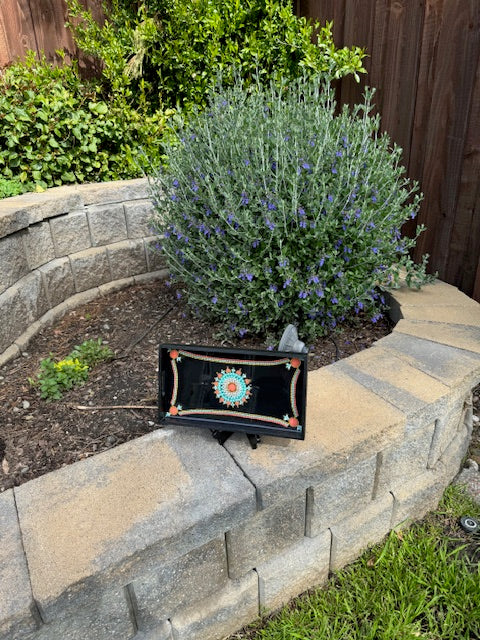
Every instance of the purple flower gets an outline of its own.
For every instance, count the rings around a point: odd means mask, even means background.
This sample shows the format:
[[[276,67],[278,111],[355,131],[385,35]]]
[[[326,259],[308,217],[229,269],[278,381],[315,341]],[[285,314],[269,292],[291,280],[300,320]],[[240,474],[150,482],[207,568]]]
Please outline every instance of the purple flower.
[[[316,289],[315,294],[316,292],[317,297],[321,297],[320,298],[324,296],[324,293],[322,289]]]
[[[214,305],[215,304],[218,302],[218,298],[215,296],[214,295],[211,299],[211,301]]]
[[[338,300],[334,295],[331,299],[332,304],[338,304]]]
[[[257,239],[252,242],[252,246],[253,248],[257,248],[259,246],[260,242],[261,241]]]
[[[241,204],[244,205],[245,205],[249,204],[249,200],[248,195],[244,192],[243,191],[241,195],[242,197]]]
[[[313,284],[317,284],[319,283],[319,279],[317,275],[314,275],[309,277],[308,282],[310,284],[315,283]]]
[[[307,226],[307,222],[304,220],[302,220],[299,222],[299,226],[302,228],[306,228]]]
[[[298,212],[298,216],[301,217],[305,217],[306,215],[305,210],[301,207],[299,207]]]
[[[372,250],[372,251],[374,254],[378,254],[379,251],[377,247],[373,247]]]
[[[331,170],[332,174],[337,174],[337,170],[335,165],[333,165]]]
[[[276,225],[267,218],[266,220],[265,218],[265,223],[268,228],[272,231],[274,230]]]
[[[328,195],[327,200],[328,198],[329,202],[333,202],[333,197],[332,195]]]
[[[239,336],[242,337],[247,333],[247,329],[242,328],[241,327],[238,331]]]
[[[319,260],[318,264],[320,268],[324,265],[325,259],[323,257]]]
[[[286,288],[290,285],[292,281],[291,278],[288,278],[284,281],[283,286],[284,290]]]
[[[271,285],[270,285],[269,289],[274,292],[277,292],[278,290],[278,289],[277,285],[273,284]]]
[[[245,158],[244,163],[246,166],[250,165],[250,162],[247,158],[246,160]]]
[[[335,157],[342,157],[343,155],[342,151],[340,150],[338,150],[335,155],[337,156]]]
[[[377,200],[376,196],[372,196],[371,198],[372,202],[376,203],[377,201]]]
[[[267,204],[268,210],[276,210],[276,205],[272,203],[268,202],[270,203]]]
[[[285,267],[289,264],[289,260],[286,258],[278,261],[280,267]]]
[[[306,162],[302,162],[301,167],[306,170],[312,169],[311,168],[310,164]]]
[[[300,291],[298,295],[299,298],[302,299],[306,299],[310,294],[310,292],[306,291]]]
[[[278,307],[282,307],[284,304],[284,300],[282,299],[278,301],[277,305]]]
[[[170,197],[172,201],[177,201],[178,199],[178,197],[174,194],[173,193]]]
[[[172,183],[173,187],[177,188],[179,185],[179,181],[176,179],[174,179]]]
[[[248,280],[250,283],[253,279],[253,274],[246,272],[241,272],[238,277],[242,280]]]

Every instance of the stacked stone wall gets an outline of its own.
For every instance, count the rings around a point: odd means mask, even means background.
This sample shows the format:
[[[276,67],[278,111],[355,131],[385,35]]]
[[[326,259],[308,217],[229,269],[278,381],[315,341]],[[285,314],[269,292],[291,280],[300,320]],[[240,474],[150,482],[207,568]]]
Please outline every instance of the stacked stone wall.
[[[166,428],[0,493],[0,640],[218,640],[255,619],[262,611],[275,609],[302,591],[324,583],[330,573],[355,559],[366,547],[381,540],[393,528],[406,526],[436,506],[444,489],[459,471],[472,431],[471,389],[480,381],[480,306],[453,287],[440,282],[417,291],[400,288],[390,298],[395,330],[370,348],[308,375],[306,440],[300,441],[264,437],[255,451],[242,434],[236,434],[222,446],[207,431],[194,428]],[[123,184],[80,187],[14,199],[0,206],[1,293],[0,306],[3,358],[16,356],[37,328],[72,306],[122,285],[137,282],[162,266],[147,253],[152,239],[144,233],[151,210],[144,181]]]

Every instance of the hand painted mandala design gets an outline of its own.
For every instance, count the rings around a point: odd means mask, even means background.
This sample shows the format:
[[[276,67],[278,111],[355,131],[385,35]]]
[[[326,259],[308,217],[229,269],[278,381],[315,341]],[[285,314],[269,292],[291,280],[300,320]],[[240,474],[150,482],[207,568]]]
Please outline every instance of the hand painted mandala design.
[[[247,402],[251,395],[251,380],[247,378],[245,373],[238,369],[229,367],[217,373],[212,385],[215,395],[221,404],[231,407],[239,407]]]

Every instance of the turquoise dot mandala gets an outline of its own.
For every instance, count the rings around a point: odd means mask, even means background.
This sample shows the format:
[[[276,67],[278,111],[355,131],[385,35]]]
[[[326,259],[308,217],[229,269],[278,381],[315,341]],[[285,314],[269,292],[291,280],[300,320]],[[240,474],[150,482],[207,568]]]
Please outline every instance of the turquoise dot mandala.
[[[215,395],[221,404],[231,407],[239,407],[247,402],[251,395],[251,382],[242,371],[243,370],[228,367],[217,373],[212,385]]]

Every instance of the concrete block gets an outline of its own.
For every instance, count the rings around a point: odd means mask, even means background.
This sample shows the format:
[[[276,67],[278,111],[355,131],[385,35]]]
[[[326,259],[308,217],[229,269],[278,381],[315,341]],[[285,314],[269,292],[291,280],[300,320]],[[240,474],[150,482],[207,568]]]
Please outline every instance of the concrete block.
[[[1,367],[20,355],[20,350],[17,345],[13,344],[2,352],[0,350],[0,367]]]
[[[330,531],[326,530],[314,538],[305,538],[290,547],[268,562],[257,567],[257,571],[259,579],[259,598],[261,610],[276,610],[293,598],[299,595],[308,589],[325,583],[328,578],[330,559],[331,537]]]
[[[168,277],[169,273],[167,269],[163,269],[161,270],[155,271],[134,276],[134,280],[135,284],[145,284],[151,282],[155,280],[165,279]]]
[[[454,286],[436,279],[436,283],[422,286],[419,290],[402,285],[399,289],[396,289],[389,292],[389,296],[392,304],[395,303],[403,309],[414,307],[433,308],[446,306],[469,306],[473,300],[461,292]]]
[[[112,274],[112,278],[116,280],[143,273],[147,270],[145,251],[143,239],[137,240],[128,240],[109,245],[107,248],[107,253]]]
[[[22,242],[21,234],[14,234],[14,235],[6,237],[0,239],[0,294],[13,285],[30,271],[28,264],[26,254]]]
[[[46,290],[50,309],[64,301],[70,296],[75,294],[75,285],[70,261],[68,257],[64,257],[53,260],[39,268],[39,272],[41,273]]]
[[[2,227],[8,233],[12,233],[29,225],[37,223],[49,218],[65,214],[70,211],[78,210],[82,203],[79,195],[75,188],[65,186],[49,189],[43,193],[28,193],[8,199],[2,202],[0,209],[0,237],[2,237]],[[15,220],[14,224],[7,224],[12,212]],[[6,221],[2,214],[7,212]],[[7,222],[6,228],[1,222]]]
[[[403,319],[413,322],[437,322],[448,324],[468,325],[480,327],[480,305],[470,298],[466,298],[469,302],[462,306],[457,305],[427,306],[412,306],[402,307],[402,313]]]
[[[174,614],[206,598],[216,591],[220,592],[226,585],[228,581],[227,561],[224,535],[194,550],[172,562],[163,564],[157,567],[152,571],[141,575],[132,585],[136,596],[137,610],[136,617],[139,628],[143,630],[154,630]]]
[[[467,426],[463,425],[455,437],[450,443],[440,457],[434,469],[440,474],[444,486],[448,485],[456,476],[461,470],[462,464],[467,452],[470,438],[471,435]]]
[[[99,286],[99,290],[101,295],[103,296],[120,291],[125,288],[134,285],[135,281],[133,277],[129,277],[116,280]]]
[[[303,538],[305,529],[305,511],[306,497],[304,493],[295,499],[280,503],[257,513],[247,521],[227,532],[226,536],[228,560],[228,570],[230,578],[238,578],[259,564],[264,563],[277,553],[298,540]]]
[[[62,257],[90,248],[92,245],[86,213],[83,211],[75,211],[66,215],[54,218],[49,221],[54,242],[56,257]]]
[[[151,227],[151,220],[154,213],[154,209],[152,201],[149,199],[145,199],[132,202],[125,203],[124,207],[127,226],[128,236],[130,238],[143,238],[152,234]]]
[[[172,628],[169,620],[164,620],[155,630],[151,631],[138,630],[136,634],[132,640],[173,640]]]
[[[381,348],[377,342],[373,348],[366,349],[343,360],[338,363],[339,370],[344,371],[354,379],[403,412],[409,417],[440,399],[449,393],[449,387],[398,357],[393,351]]]
[[[111,243],[118,242],[127,238],[127,229],[123,204],[98,205],[91,205],[88,209],[88,214],[87,214],[92,242],[92,246],[103,246]]]
[[[16,488],[17,505],[34,596],[46,619],[55,620],[70,600],[89,602],[105,592],[112,583],[129,584],[143,574],[165,565],[216,538],[254,513],[256,507],[254,489],[225,451],[209,434],[197,429],[161,429],[90,458],[40,477]]]
[[[480,355],[480,324],[475,326],[456,324],[448,324],[433,322],[429,322],[404,320],[400,320],[396,326],[396,331],[410,336],[414,336],[432,341],[440,344],[458,348]]]
[[[331,527],[332,536],[331,571],[341,568],[354,560],[368,547],[381,541],[390,530],[393,507],[393,497],[390,493],[380,499],[373,502],[366,508]]]
[[[152,237],[144,238],[145,247],[148,269],[150,271],[156,271],[165,268],[166,264],[166,260],[164,255],[159,248],[159,240],[157,236]]]
[[[48,309],[48,301],[39,271],[34,271],[19,280],[16,284],[0,295],[0,324],[1,328],[0,337],[0,352],[10,347],[13,342],[36,320],[42,316]]]
[[[55,258],[55,250],[51,233],[49,222],[41,222],[34,225],[29,226],[27,230],[22,235],[27,259],[30,271],[46,263]]]
[[[251,572],[238,581],[231,581],[225,589],[202,602],[195,605],[174,616],[171,620],[174,640],[218,640],[227,636],[254,620],[259,615],[258,596],[258,579],[255,572]]]
[[[144,199],[149,197],[149,191],[148,180],[145,178],[136,179],[121,181],[115,181],[103,183],[94,183],[76,186],[76,190],[85,205],[93,204],[97,205],[113,203],[119,203],[127,201]]]
[[[433,436],[428,459],[428,468],[434,468],[438,460],[458,434],[463,430],[468,411],[471,411],[470,394],[467,394],[462,389],[452,391],[442,405],[438,413],[438,418],[435,420]]]
[[[381,495],[389,491],[394,491],[401,486],[413,475],[422,475],[426,472],[435,426],[433,422],[416,430],[410,429],[412,433],[404,440],[382,450],[378,456],[378,466],[375,487],[375,495]]]
[[[376,452],[403,437],[406,420],[404,414],[344,373],[334,364],[308,373],[306,432],[304,441],[296,441],[277,438],[262,439],[262,445],[253,451],[244,437],[232,437],[224,445],[250,480],[254,483],[261,507],[266,507],[284,499],[293,498],[302,491],[323,481],[327,475],[341,471],[370,457]]]
[[[112,280],[111,272],[105,247],[100,247],[86,250],[70,255],[71,268],[73,273],[76,291],[81,292],[98,286]]]
[[[110,640],[114,639],[128,640],[134,636],[135,628],[126,595],[126,590],[120,586],[107,592],[98,592],[94,598],[87,604],[83,602],[79,604],[73,599],[52,619],[43,624],[36,633],[31,635],[31,640],[84,640],[88,639],[103,640]]]
[[[357,510],[371,504],[376,474],[377,456],[374,455],[364,461],[348,467],[346,470],[328,475],[323,481],[308,489],[307,496],[306,525],[306,536],[315,537],[337,522],[344,519]]]
[[[11,197],[13,198],[2,199],[0,202],[0,238],[13,234],[28,227],[29,223],[29,217],[28,213],[24,208],[23,211],[21,205],[19,202],[19,197]]]
[[[0,636],[0,640],[22,639],[28,632],[37,629],[37,623],[33,614],[34,606],[30,585],[27,564],[23,550],[21,534],[17,517],[13,489],[0,493]]]
[[[414,367],[435,378],[449,387],[462,387],[469,390],[477,383],[480,376],[480,355],[473,352],[469,352],[462,349],[438,343],[425,338],[420,338],[400,332],[394,331],[393,333],[379,340],[373,348],[381,347],[390,350]]]
[[[445,489],[445,485],[441,476],[437,471],[427,470],[423,474],[414,476],[410,479],[406,479],[403,485],[397,487],[393,492],[394,499],[391,528],[397,528],[405,526],[409,526],[412,522],[422,519],[427,513],[433,510],[437,507]]]

